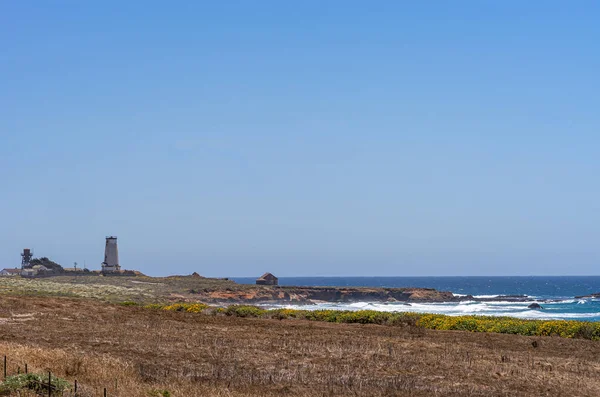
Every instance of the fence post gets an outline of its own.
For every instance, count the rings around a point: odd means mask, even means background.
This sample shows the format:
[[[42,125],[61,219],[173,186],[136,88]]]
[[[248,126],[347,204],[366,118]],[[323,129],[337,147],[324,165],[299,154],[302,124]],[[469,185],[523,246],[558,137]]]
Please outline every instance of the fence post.
[[[4,379],[6,379],[7,375],[7,357],[5,354],[4,359],[4,367],[3,365],[4,370],[3,371]]]
[[[74,397],[78,396],[77,395],[78,384],[76,378],[74,381]]]
[[[28,365],[29,364],[25,363],[25,374],[28,374]]]
[[[104,388],[104,397],[107,397],[107,390],[108,389]]]
[[[51,397],[51,372],[49,372],[48,375],[48,396]]]

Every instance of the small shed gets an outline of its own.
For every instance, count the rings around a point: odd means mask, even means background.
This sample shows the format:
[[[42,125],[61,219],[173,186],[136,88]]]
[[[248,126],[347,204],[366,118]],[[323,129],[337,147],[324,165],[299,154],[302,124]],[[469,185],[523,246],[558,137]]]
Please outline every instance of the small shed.
[[[20,275],[21,270],[16,268],[6,268],[0,271],[0,276],[16,276]]]
[[[25,268],[21,270],[21,277],[30,278],[32,278],[36,276],[37,275],[37,271],[33,269],[29,268]]]
[[[267,272],[257,279],[256,282],[257,285],[278,285],[278,278],[272,274]]]

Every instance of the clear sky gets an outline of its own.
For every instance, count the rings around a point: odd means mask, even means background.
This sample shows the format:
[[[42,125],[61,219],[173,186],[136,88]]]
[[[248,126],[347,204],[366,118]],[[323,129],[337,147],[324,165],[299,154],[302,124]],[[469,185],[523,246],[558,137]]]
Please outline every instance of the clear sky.
[[[596,1],[181,1],[48,1],[0,1],[0,267],[17,266],[24,246],[69,267],[74,261],[99,270],[106,235],[118,235],[121,265],[155,275],[194,272],[209,276],[257,276],[268,270],[278,275],[493,275],[600,274],[600,4]]]

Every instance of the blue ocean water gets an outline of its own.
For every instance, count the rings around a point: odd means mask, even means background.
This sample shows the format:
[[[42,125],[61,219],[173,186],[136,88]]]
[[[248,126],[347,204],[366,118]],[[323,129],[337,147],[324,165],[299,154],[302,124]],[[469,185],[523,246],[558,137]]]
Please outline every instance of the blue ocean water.
[[[457,303],[449,302],[445,303],[419,304],[414,303],[409,306],[393,303],[358,302],[354,303],[321,303],[310,306],[315,309],[329,308],[353,310],[368,309],[387,311],[409,311],[439,313],[454,315],[472,314],[540,319],[572,319],[590,321],[600,321],[600,299],[591,298],[585,299],[575,299],[575,296],[582,296],[600,292],[600,276],[534,276],[518,277],[513,277],[284,277],[279,279],[279,285],[300,286],[352,286],[375,287],[409,287],[432,288],[443,291],[450,291],[456,295],[469,295],[492,298],[499,295],[526,295],[543,306],[544,310],[533,310],[526,307],[533,302],[504,302],[500,300],[494,300],[487,302],[468,301]],[[236,282],[252,284],[256,281],[252,278],[233,278]],[[294,305],[283,305],[288,308]]]

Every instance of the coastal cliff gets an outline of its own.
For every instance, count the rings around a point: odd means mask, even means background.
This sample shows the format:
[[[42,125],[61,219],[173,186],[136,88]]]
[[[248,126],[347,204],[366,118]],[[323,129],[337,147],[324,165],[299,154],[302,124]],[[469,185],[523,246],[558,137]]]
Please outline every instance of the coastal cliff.
[[[211,303],[228,302],[254,303],[263,302],[278,302],[307,303],[323,301],[330,302],[355,302],[359,301],[384,302],[446,302],[459,300],[450,292],[421,288],[369,288],[347,287],[262,287],[258,287],[236,289],[232,288],[214,290],[194,291],[201,300]]]

